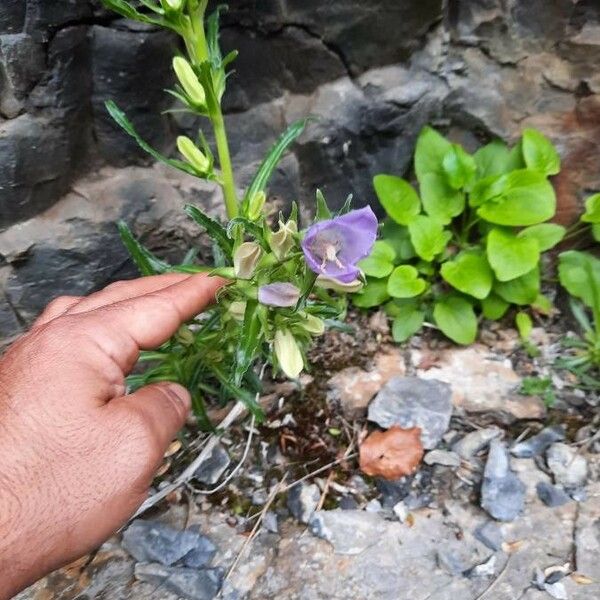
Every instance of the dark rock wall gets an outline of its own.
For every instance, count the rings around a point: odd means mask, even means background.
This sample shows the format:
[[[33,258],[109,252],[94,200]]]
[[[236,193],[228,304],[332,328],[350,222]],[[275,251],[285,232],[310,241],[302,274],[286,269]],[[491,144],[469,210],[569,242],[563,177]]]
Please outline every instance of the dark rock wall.
[[[309,208],[315,186],[321,187],[335,204],[352,191],[358,204],[374,201],[370,178],[379,171],[401,174],[409,170],[415,138],[423,124],[432,122],[469,147],[495,136],[514,140],[525,125],[539,127],[557,143],[565,166],[555,182],[559,196],[561,221],[571,220],[586,193],[600,189],[600,7],[597,0],[369,0],[231,0],[223,25],[223,47],[241,50],[225,101],[233,156],[242,186],[279,132],[293,119],[311,114],[319,116],[276,173],[271,193],[288,201],[296,197]],[[51,298],[60,293],[88,293],[115,278],[134,274],[115,235],[114,220],[125,217],[151,246],[164,255],[176,255],[184,245],[198,242],[193,231],[180,216],[180,205],[188,200],[219,207],[218,194],[208,186],[153,165],[108,118],[103,103],[111,98],[124,108],[145,138],[168,153],[179,130],[192,131],[198,125],[179,115],[160,115],[171,103],[162,90],[171,84],[170,58],[178,40],[168,33],[121,20],[103,10],[97,0],[1,0],[0,5],[0,339],[8,339],[23,329]]]

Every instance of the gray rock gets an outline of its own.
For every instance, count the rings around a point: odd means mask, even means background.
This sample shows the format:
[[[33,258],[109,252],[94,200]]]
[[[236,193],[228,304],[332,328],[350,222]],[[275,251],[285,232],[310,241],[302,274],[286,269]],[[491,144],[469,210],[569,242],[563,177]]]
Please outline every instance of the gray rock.
[[[201,464],[194,474],[194,478],[208,485],[213,485],[217,483],[230,464],[230,459],[229,455],[222,444],[216,444],[208,458]]]
[[[223,570],[219,568],[211,569],[195,569],[168,567],[154,563],[142,563],[135,566],[135,576],[137,580],[150,583],[156,586],[163,586],[165,590],[175,593],[180,597],[187,600],[211,600],[216,597],[221,587],[223,578]]]
[[[350,555],[356,555],[361,553],[371,546],[376,543],[386,529],[385,522],[375,513],[362,511],[342,510],[337,509],[329,511],[317,511],[311,519],[309,525],[312,533],[316,536],[326,540],[331,543],[337,554]]]
[[[139,562],[158,562],[166,566],[170,566],[183,559],[185,566],[197,568],[209,564],[216,552],[216,547],[207,537],[194,530],[179,531],[165,524],[159,522],[137,519],[123,532],[123,547]]]
[[[565,433],[564,426],[554,426],[545,428],[535,435],[511,447],[510,451],[512,455],[518,458],[529,458],[540,455],[548,449],[553,443],[561,441],[565,439]]]
[[[492,427],[484,429],[477,430],[467,434],[452,446],[452,450],[462,458],[466,460],[470,459],[486,448],[492,440],[500,438],[503,434],[502,430],[496,427]]]
[[[278,518],[277,514],[271,511],[267,511],[264,516],[262,525],[265,529],[271,533],[279,533]]]
[[[310,484],[300,483],[289,490],[287,497],[287,506],[291,513],[299,522],[308,524],[319,502],[321,494],[317,484]]]
[[[555,483],[560,484],[566,489],[578,488],[586,484],[588,473],[588,469],[587,460],[572,447],[563,443],[554,443],[548,450],[546,454],[546,458],[548,466],[554,477]]]
[[[470,568],[466,573],[467,576],[471,578],[490,578],[495,575],[496,567],[496,556],[497,555],[493,554],[485,561]]]
[[[487,521],[475,529],[473,533],[475,538],[493,551],[497,551],[501,549],[504,537],[502,530],[498,524],[493,521]]]
[[[493,441],[490,446],[489,454],[484,471],[481,493],[481,506],[494,518],[501,521],[512,521],[520,515],[524,507],[526,487],[511,469],[509,455],[505,445],[498,441]]]
[[[428,452],[424,457],[424,462],[429,465],[439,465],[451,467],[459,467],[461,462],[460,457],[457,453],[436,449],[435,449]]]
[[[382,505],[379,500],[375,499],[373,499],[369,501],[365,507],[365,511],[370,512],[377,513],[381,511],[382,509]]]
[[[546,482],[538,482],[536,486],[536,490],[539,498],[546,506],[553,507],[564,505],[571,500],[570,496],[561,488],[550,484]]]
[[[414,377],[401,378],[397,377],[391,379],[379,392],[369,406],[368,413],[368,419],[386,429],[394,425],[404,428],[420,427],[423,445],[427,449],[435,448],[448,428],[452,412],[451,389],[449,385],[435,380],[425,380]]]
[[[359,508],[358,502],[351,496],[345,496],[340,499],[339,508],[345,510],[355,510]]]

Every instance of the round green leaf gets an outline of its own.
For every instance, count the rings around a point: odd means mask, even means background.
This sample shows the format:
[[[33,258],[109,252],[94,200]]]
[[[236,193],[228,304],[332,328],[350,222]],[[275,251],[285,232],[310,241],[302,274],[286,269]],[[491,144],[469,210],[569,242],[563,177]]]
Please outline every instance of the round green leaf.
[[[465,197],[462,191],[454,189],[447,183],[446,176],[438,173],[427,173],[422,176],[420,180],[420,189],[422,198],[423,206],[428,215],[434,217],[444,224],[448,224],[456,216],[463,212],[465,205]]]
[[[600,193],[598,193],[593,195],[586,199],[585,204],[586,211],[581,217],[581,221],[589,223],[598,224],[600,223]]]
[[[366,258],[358,262],[358,267],[368,276],[377,278],[381,278],[385,277],[391,273],[393,269],[393,262],[395,259],[395,252],[393,247],[385,241],[380,240],[375,242],[371,254]]]
[[[500,297],[493,293],[482,300],[482,311],[485,318],[492,320],[497,320],[503,317],[509,307],[509,303]]]
[[[414,167],[417,178],[420,183],[424,174],[431,173],[443,173],[443,167],[442,165],[445,154],[451,148],[451,143],[431,127],[424,127],[417,140],[414,159]]]
[[[510,153],[507,145],[500,140],[495,140],[480,148],[473,156],[477,169],[478,178],[501,175],[507,172],[506,167],[509,161]]]
[[[424,312],[415,307],[407,307],[394,319],[392,327],[392,335],[394,340],[399,343],[403,342],[417,332],[422,326],[424,319]]]
[[[499,229],[494,229],[488,234],[487,243],[487,255],[489,263],[499,281],[508,281],[517,278],[532,270],[539,263],[540,252],[537,240],[532,238],[520,238],[507,231]]]
[[[524,229],[518,233],[517,237],[537,240],[540,252],[543,252],[552,248],[562,240],[566,232],[566,229],[560,225],[552,223],[541,223],[543,224],[534,225]]]
[[[355,306],[362,308],[370,308],[381,305],[389,299],[389,295],[387,291],[387,281],[383,279],[368,279],[366,284],[360,292],[352,296],[352,300]]]
[[[596,288],[600,279],[600,260],[587,253],[576,251],[568,251],[562,253],[559,257],[559,265],[558,270],[560,283],[571,295],[581,299],[588,307],[594,307]]]
[[[477,319],[472,305],[466,299],[456,296],[450,296],[437,301],[434,307],[433,314],[435,322],[443,333],[450,339],[459,344],[467,345],[474,342],[477,334]]]
[[[450,232],[446,231],[438,220],[428,216],[422,215],[418,215],[408,226],[409,231],[412,244],[418,256],[424,260],[431,262],[435,256],[442,253],[451,237]]]
[[[464,251],[459,254],[454,259],[443,264],[441,268],[441,274],[445,281],[458,290],[462,292],[480,299],[485,298],[489,293],[491,289],[493,281],[493,274],[485,257],[480,253],[472,251]]]
[[[402,225],[406,225],[420,212],[421,204],[418,195],[412,186],[405,180],[399,177],[389,175],[381,174],[375,176],[373,181],[375,190],[379,200],[388,215],[396,222]]]
[[[556,175],[560,170],[560,158],[553,144],[540,132],[534,129],[525,129],[523,133],[522,142],[522,151],[525,162],[528,168],[536,170],[546,175]]]
[[[536,299],[540,290],[540,276],[539,269],[537,266],[529,272],[515,279],[504,282],[496,281],[492,289],[495,293],[507,302],[519,305],[527,305],[533,303]]]
[[[458,144],[452,144],[451,147],[444,156],[442,165],[447,181],[452,188],[457,190],[469,185],[472,181],[477,171],[477,167],[474,158],[470,155]]]
[[[427,287],[426,281],[419,277],[417,269],[410,265],[402,265],[395,268],[389,277],[387,289],[389,295],[396,298],[409,298],[414,297],[422,293]]]
[[[400,225],[391,219],[387,218],[384,222],[381,230],[381,234],[383,238],[389,245],[393,247],[396,254],[396,258],[400,261],[405,261],[409,260],[415,256],[415,252],[410,239],[410,235],[407,227]]]
[[[503,175],[485,189],[485,195],[480,195],[479,201],[482,203],[477,212],[480,217],[494,224],[512,226],[529,226],[549,220],[555,213],[556,199],[553,187],[541,172],[522,169]]]

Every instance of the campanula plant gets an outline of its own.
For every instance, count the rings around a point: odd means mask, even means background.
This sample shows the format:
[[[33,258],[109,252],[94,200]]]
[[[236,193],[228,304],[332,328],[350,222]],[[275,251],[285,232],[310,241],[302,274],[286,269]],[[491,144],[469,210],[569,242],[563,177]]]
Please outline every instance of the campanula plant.
[[[150,366],[141,374],[129,378],[133,388],[160,380],[178,381],[191,391],[195,411],[202,424],[208,427],[204,399],[241,399],[260,417],[260,411],[253,398],[261,386],[255,366],[260,362],[292,378],[297,378],[305,366],[307,351],[314,337],[323,333],[327,322],[341,318],[347,304],[342,294],[358,291],[363,285],[357,263],[370,254],[377,232],[377,221],[370,207],[350,212],[350,198],[339,212],[332,215],[322,194],[317,193],[315,222],[305,231],[299,230],[297,206],[293,205],[290,216],[280,214],[274,228],[265,215],[266,190],[270,177],[285,151],[302,132],[306,121],[294,122],[271,149],[243,194],[238,194],[221,104],[227,86],[228,67],[238,54],[234,51],[223,57],[219,45],[218,27],[219,9],[205,19],[207,0],[103,0],[105,5],[127,18],[167,28],[180,35],[186,52],[173,58],[173,72],[178,84],[170,92],[186,111],[203,119],[212,129],[215,152],[200,129],[196,140],[181,135],[177,140],[178,158],[165,157],[142,139],[121,109],[112,102],[106,103],[111,116],[150,156],[192,176],[211,181],[221,187],[228,221],[225,225],[202,211],[200,206],[186,205],[186,213],[213,239],[214,265],[197,265],[193,248],[180,265],[170,265],[158,258],[136,240],[125,223],[119,225],[123,241],[143,275],[175,271],[194,273],[204,271],[227,278],[231,282],[221,290],[215,307],[180,329],[176,336],[157,351],[144,353],[141,359]]]
[[[421,133],[416,144],[414,167],[418,190],[408,181],[394,175],[380,174],[374,178],[375,191],[388,216],[382,228],[382,239],[376,242],[370,256],[358,264],[367,276],[366,287],[352,299],[358,307],[383,306],[393,320],[393,336],[398,341],[403,341],[418,331],[425,322],[434,324],[448,337],[459,344],[470,344],[475,340],[480,316],[490,319],[500,319],[513,304],[521,308],[518,319],[520,330],[527,321],[524,311],[529,306],[542,312],[548,310],[549,300],[540,293],[540,256],[564,238],[565,230],[562,226],[548,222],[555,214],[555,192],[547,177],[560,172],[559,155],[549,140],[536,130],[527,129],[517,144],[511,148],[497,140],[470,154],[460,145],[452,143],[432,128],[426,127]]]

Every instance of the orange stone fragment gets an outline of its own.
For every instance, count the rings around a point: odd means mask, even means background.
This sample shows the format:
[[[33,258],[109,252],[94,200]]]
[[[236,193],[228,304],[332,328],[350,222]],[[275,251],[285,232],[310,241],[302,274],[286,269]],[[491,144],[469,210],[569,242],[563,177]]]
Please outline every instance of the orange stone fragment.
[[[417,427],[405,429],[395,425],[386,431],[376,431],[370,434],[363,442],[360,447],[360,468],[366,475],[382,477],[389,480],[393,480],[414,473],[423,458],[424,451],[421,439],[421,429]]]

